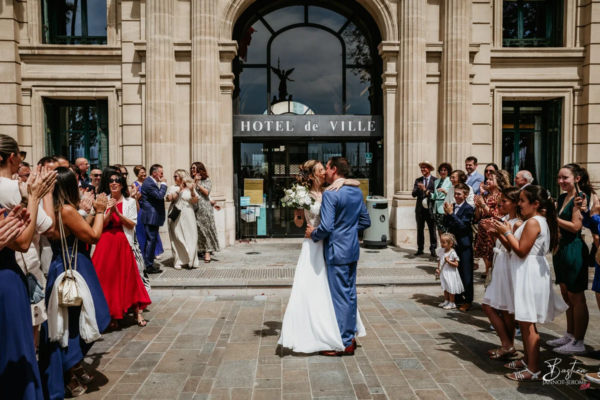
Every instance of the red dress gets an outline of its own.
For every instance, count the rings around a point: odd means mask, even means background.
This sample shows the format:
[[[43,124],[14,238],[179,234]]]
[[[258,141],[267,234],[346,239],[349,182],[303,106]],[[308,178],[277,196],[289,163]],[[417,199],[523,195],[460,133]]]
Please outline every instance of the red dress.
[[[135,256],[126,236],[120,218],[113,212],[109,223],[104,229],[93,256],[92,261],[109,307],[111,317],[115,319],[122,319],[124,314],[131,306],[138,306],[142,309],[152,303],[140,277]],[[117,207],[121,213],[123,204],[118,202]]]

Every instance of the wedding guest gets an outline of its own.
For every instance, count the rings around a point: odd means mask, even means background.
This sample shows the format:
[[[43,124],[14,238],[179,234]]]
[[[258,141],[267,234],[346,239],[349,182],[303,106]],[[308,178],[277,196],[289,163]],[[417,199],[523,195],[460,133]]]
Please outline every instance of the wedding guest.
[[[165,210],[164,199],[167,189],[166,178],[163,177],[163,168],[160,164],[155,164],[150,167],[150,175],[143,183],[141,189],[142,194],[140,203],[141,215],[141,222],[144,224],[146,237],[145,245],[142,249],[144,257],[146,271],[148,274],[161,273],[162,270],[154,266],[154,262],[156,249],[159,238],[159,228],[165,223]]]
[[[123,319],[123,315],[129,308],[133,307],[136,315],[138,326],[145,327],[146,323],[141,313],[151,302],[138,271],[138,265],[134,251],[134,229],[137,222],[137,208],[135,200],[130,198],[127,183],[121,173],[115,167],[108,167],[103,173],[103,177],[99,191],[109,197],[104,223],[103,233],[96,247],[92,260],[108,304],[111,317],[110,329],[118,329],[118,320]]]
[[[541,381],[540,338],[536,324],[550,322],[559,314],[566,311],[568,306],[559,296],[555,295],[552,285],[551,271],[545,256],[558,248],[559,230],[555,205],[552,199],[548,197],[547,190],[539,186],[530,185],[520,192],[519,208],[526,221],[514,234],[507,222],[493,221],[493,225],[502,243],[511,249],[511,267],[514,295],[515,317],[521,330],[524,349],[524,359],[508,363],[504,367],[516,371],[506,375],[509,379],[520,382]]]
[[[138,202],[138,223],[136,226],[136,234],[140,248],[141,248],[143,254],[146,244],[146,237],[145,226],[142,221],[141,216],[143,205],[143,198],[141,195],[142,190],[142,185],[147,178],[148,177],[146,169],[143,165],[138,165],[134,167],[134,173],[136,176],[137,180],[133,182],[132,187],[135,187],[139,195],[136,198]],[[155,254],[154,252],[155,258],[160,259],[160,255],[165,252],[164,250],[160,234],[158,234],[156,243]]]
[[[505,247],[497,236],[494,226],[490,225],[488,231],[491,238],[496,240],[494,251],[495,255],[491,275],[491,280],[486,289],[482,304],[482,308],[500,339],[501,347],[487,352],[491,359],[501,360],[511,357],[515,354],[514,342],[516,327],[514,316],[514,296],[510,257],[510,247]],[[516,187],[508,187],[503,190],[500,199],[500,214],[506,216],[503,220],[510,224],[510,231],[516,231],[523,223],[518,206],[520,198],[520,190]]]
[[[581,238],[582,220],[581,208],[584,201],[588,204],[589,198],[586,192],[590,193],[594,189],[589,186],[588,171],[576,164],[567,164],[560,169],[558,176],[558,183],[564,193],[560,195],[557,202],[558,214],[558,226],[560,230],[560,238],[558,248],[553,257],[553,264],[557,283],[560,287],[563,298],[569,307],[567,311],[567,330],[564,336],[558,339],[548,341],[547,344],[553,348],[554,353],[569,355],[581,355],[587,352],[584,345],[584,339],[589,321],[589,315],[584,291],[588,289],[588,282],[587,253],[587,247]],[[577,192],[575,184],[579,185],[581,192]]]
[[[446,203],[453,204],[455,203],[454,196],[454,187],[460,183],[466,184],[467,179],[467,175],[461,170],[454,170],[450,176],[451,186],[448,191],[445,197],[444,202]],[[474,198],[474,192],[472,188],[467,185],[469,189],[469,193],[465,201],[473,207],[475,207]]]
[[[199,196],[198,207],[196,213],[198,236],[198,251],[204,252],[204,257],[205,263],[211,262],[211,252],[220,250],[214,216],[214,212],[211,205],[209,196],[212,186],[209,176],[203,163],[199,162],[192,163],[197,174],[194,176],[195,188]]]
[[[480,187],[479,194],[484,195],[486,195],[488,191],[487,185],[487,181],[490,179],[490,175],[500,170],[499,169],[496,163],[490,163],[486,165],[484,172],[484,178],[483,182],[480,183]],[[509,177],[506,179],[507,185],[509,181],[510,183],[510,175],[504,177]]]
[[[41,202],[51,190],[56,178],[55,173],[39,166],[34,171],[28,182],[21,191],[19,182],[11,179],[17,172],[22,161],[18,143],[8,135],[0,134],[0,203],[4,208],[0,212],[0,219],[6,239],[0,239],[0,313],[0,397],[7,398],[42,399],[41,380],[36,364],[31,307],[27,278],[16,261],[15,251],[22,253],[28,251],[37,231],[52,233],[54,226],[54,219],[46,214]],[[27,209],[22,211],[20,204],[25,195],[27,202]],[[6,209],[13,209],[6,218],[4,216]],[[3,228],[10,227],[12,233]]]
[[[416,178],[411,196],[416,199],[415,214],[417,225],[417,251],[414,256],[418,256],[424,254],[424,250],[425,240],[424,235],[425,225],[426,223],[429,231],[430,245],[430,256],[437,257],[436,253],[437,243],[435,225],[428,203],[429,199],[429,193],[434,191],[436,177],[430,174],[435,169],[431,163],[427,161],[423,161],[419,165],[423,177]]]
[[[514,182],[517,187],[521,190],[529,185],[533,184],[534,180],[534,178],[530,172],[526,170],[521,170],[515,175]]]
[[[445,301],[438,305],[446,310],[451,310],[456,309],[455,299],[455,295],[463,293],[464,289],[460,275],[458,271],[459,261],[459,257],[454,249],[457,244],[454,235],[447,233],[442,233],[440,237],[441,248],[437,250],[439,260],[438,267],[436,271],[440,278],[442,288],[444,292]]]
[[[217,203],[216,201],[211,199],[210,194],[208,197],[211,205],[216,211],[220,211],[222,209],[221,208]],[[197,173],[196,165],[192,164],[192,165],[190,168],[190,176],[194,179],[198,172]]]
[[[55,170],[58,166],[58,161],[56,158],[47,156],[48,157],[44,157],[39,160],[38,165],[42,166],[43,167],[47,167],[50,169]]]
[[[120,170],[121,174],[127,184],[128,181],[128,171],[126,167],[124,165],[120,164],[114,164],[113,167],[115,167]]]
[[[444,223],[444,217],[445,215],[443,206],[445,202],[446,197],[452,186],[452,182],[449,176],[452,172],[452,166],[448,163],[441,163],[438,168],[438,172],[441,177],[434,182],[434,190],[428,194],[432,201],[432,212],[436,227],[439,235],[448,232],[448,228]]]
[[[600,249],[600,202],[596,201],[593,204],[591,211],[591,219],[589,228],[592,232],[594,246]],[[600,309],[600,264],[594,261],[595,267],[594,277],[593,280],[592,289],[595,293],[596,302],[599,309]],[[600,373],[592,372],[586,374],[585,378],[590,381],[596,383],[600,383]]]
[[[496,171],[488,173],[489,178],[486,182],[486,194],[480,196],[476,194],[475,199],[476,208],[475,211],[475,220],[478,224],[478,230],[474,248],[474,257],[483,259],[485,264],[485,277],[487,275],[492,263],[494,243],[488,233],[489,223],[499,216],[499,199],[503,188],[508,186],[508,183],[504,180],[504,176]]]
[[[108,307],[94,268],[84,244],[96,244],[101,236],[107,199],[104,194],[99,195],[93,205],[96,214],[92,223],[86,222],[77,211],[80,198],[78,188],[78,180],[74,173],[66,168],[60,166],[57,170],[57,180],[53,195],[57,228],[52,236],[53,261],[49,269],[45,298],[48,309],[48,320],[42,324],[40,335],[39,366],[42,377],[42,384],[45,399],[63,399],[67,396],[77,397],[87,392],[87,386],[95,377],[86,372],[81,362],[108,325],[110,318]],[[68,341],[67,346],[61,345],[61,340],[55,341],[50,339],[50,324],[56,327],[58,323],[58,311],[49,308],[50,300],[58,285],[57,278],[69,268],[76,270],[82,277],[89,290],[93,307],[97,331],[86,341],[81,335],[81,324],[85,323],[88,329],[83,332],[93,332],[89,328],[90,320],[81,318],[82,306],[68,307]]]
[[[472,248],[473,238],[473,232],[471,226],[474,211],[473,207],[466,202],[466,197],[469,192],[469,188],[466,184],[460,183],[454,189],[455,203],[452,205],[448,203],[444,203],[444,209],[446,216],[445,222],[449,229],[449,233],[453,234],[456,239],[457,244],[455,248],[459,259],[458,271],[464,287],[464,292],[455,296],[456,303],[460,303],[459,310],[465,312],[472,309],[473,295],[473,252]]]
[[[87,159],[82,157],[83,158],[80,158],[76,159],[75,164],[79,169],[80,171],[78,175],[78,179],[80,183],[84,183],[89,184],[90,182],[89,175],[88,177],[87,172],[89,168],[89,163]]]
[[[99,187],[102,174],[102,171],[99,169],[92,169],[90,173],[90,185],[97,189]]]
[[[17,173],[18,175],[18,180],[22,183],[26,183],[28,180],[30,176],[31,170],[30,164],[26,162],[22,161],[20,165]]]
[[[69,168],[70,164],[69,160],[65,157],[61,155],[56,155],[53,157],[57,160],[58,166],[62,167]]]
[[[466,158],[465,163],[465,167],[467,174],[467,180],[466,184],[471,187],[474,191],[474,195],[479,195],[480,185],[484,180],[484,176],[477,171],[478,161],[476,157],[471,156]]]
[[[171,186],[167,191],[166,200],[171,203],[169,208],[168,217],[169,234],[171,241],[171,245],[174,261],[174,269],[180,269],[184,266],[190,268],[196,268],[199,266],[198,261],[198,230],[195,217],[194,206],[199,201],[198,196],[194,188],[194,182],[186,170],[180,169],[175,171],[174,176],[175,185]]]

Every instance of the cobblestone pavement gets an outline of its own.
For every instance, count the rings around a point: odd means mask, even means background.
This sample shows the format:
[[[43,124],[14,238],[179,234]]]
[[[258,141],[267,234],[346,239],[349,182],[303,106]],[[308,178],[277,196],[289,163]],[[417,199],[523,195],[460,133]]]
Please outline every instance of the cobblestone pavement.
[[[95,370],[95,378],[85,399],[240,399],[308,399],[313,398],[382,399],[574,399],[597,393],[595,389],[581,390],[579,386],[528,384],[519,386],[503,377],[505,371],[501,362],[488,359],[483,352],[498,345],[497,339],[479,306],[469,313],[448,312],[436,307],[442,298],[437,294],[369,294],[359,296],[359,306],[368,334],[359,340],[360,346],[354,357],[331,358],[314,355],[281,353],[276,344],[287,298],[283,296],[235,297],[156,297],[145,316],[150,322],[146,328],[138,328],[131,317],[123,322],[123,329],[106,334],[92,349],[85,362]],[[591,319],[586,342],[591,350],[600,348],[600,315],[591,293],[588,297]],[[566,322],[563,315],[552,323],[539,327],[543,340],[563,334]],[[597,371],[598,360],[581,358],[580,368]],[[555,355],[546,348],[542,351],[542,360],[554,359]],[[573,359],[565,358],[560,366],[566,368]],[[575,373],[570,379],[581,379]]]

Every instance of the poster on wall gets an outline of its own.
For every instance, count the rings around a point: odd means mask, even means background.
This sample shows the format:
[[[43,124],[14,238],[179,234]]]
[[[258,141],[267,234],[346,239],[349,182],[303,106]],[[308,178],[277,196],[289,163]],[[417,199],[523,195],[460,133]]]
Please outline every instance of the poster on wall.
[[[360,186],[359,187],[363,195],[363,201],[367,202],[366,201],[366,199],[369,194],[369,179],[356,179],[360,182]]]
[[[263,179],[244,179],[244,196],[250,198],[250,204],[257,205],[263,205]]]

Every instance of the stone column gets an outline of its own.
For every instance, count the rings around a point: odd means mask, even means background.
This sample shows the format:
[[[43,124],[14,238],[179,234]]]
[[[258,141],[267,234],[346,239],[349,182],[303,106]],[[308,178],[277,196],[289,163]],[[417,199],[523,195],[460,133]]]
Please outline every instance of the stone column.
[[[217,23],[218,0],[192,0],[191,8],[192,16],[192,22],[191,89],[191,131],[192,161],[199,161],[205,164],[212,181],[212,198],[221,197],[225,194],[225,185],[229,185],[231,179],[224,180],[222,160],[219,109],[221,97],[219,78],[220,80],[219,65],[220,59],[219,55]]]
[[[441,119],[440,134],[438,142],[438,162],[450,162],[455,167],[461,166],[467,156],[471,155],[471,145],[472,139],[470,110],[471,106],[470,83],[470,67],[469,50],[471,31],[471,0],[444,0],[444,29],[441,82]]]
[[[418,164],[421,160],[423,145],[425,101],[426,97],[426,18],[425,14],[426,0],[401,0],[399,7],[399,34],[400,38],[399,77],[399,136],[398,140],[399,154],[398,170],[399,180],[397,189],[401,197],[407,197],[414,203],[411,194],[415,177],[420,175]]]
[[[146,161],[148,169],[152,164],[158,163],[164,166],[166,178],[177,168],[174,152],[175,120],[175,67],[173,37],[174,13],[174,0],[146,0],[146,38],[147,42],[146,59],[146,114],[145,127]]]

